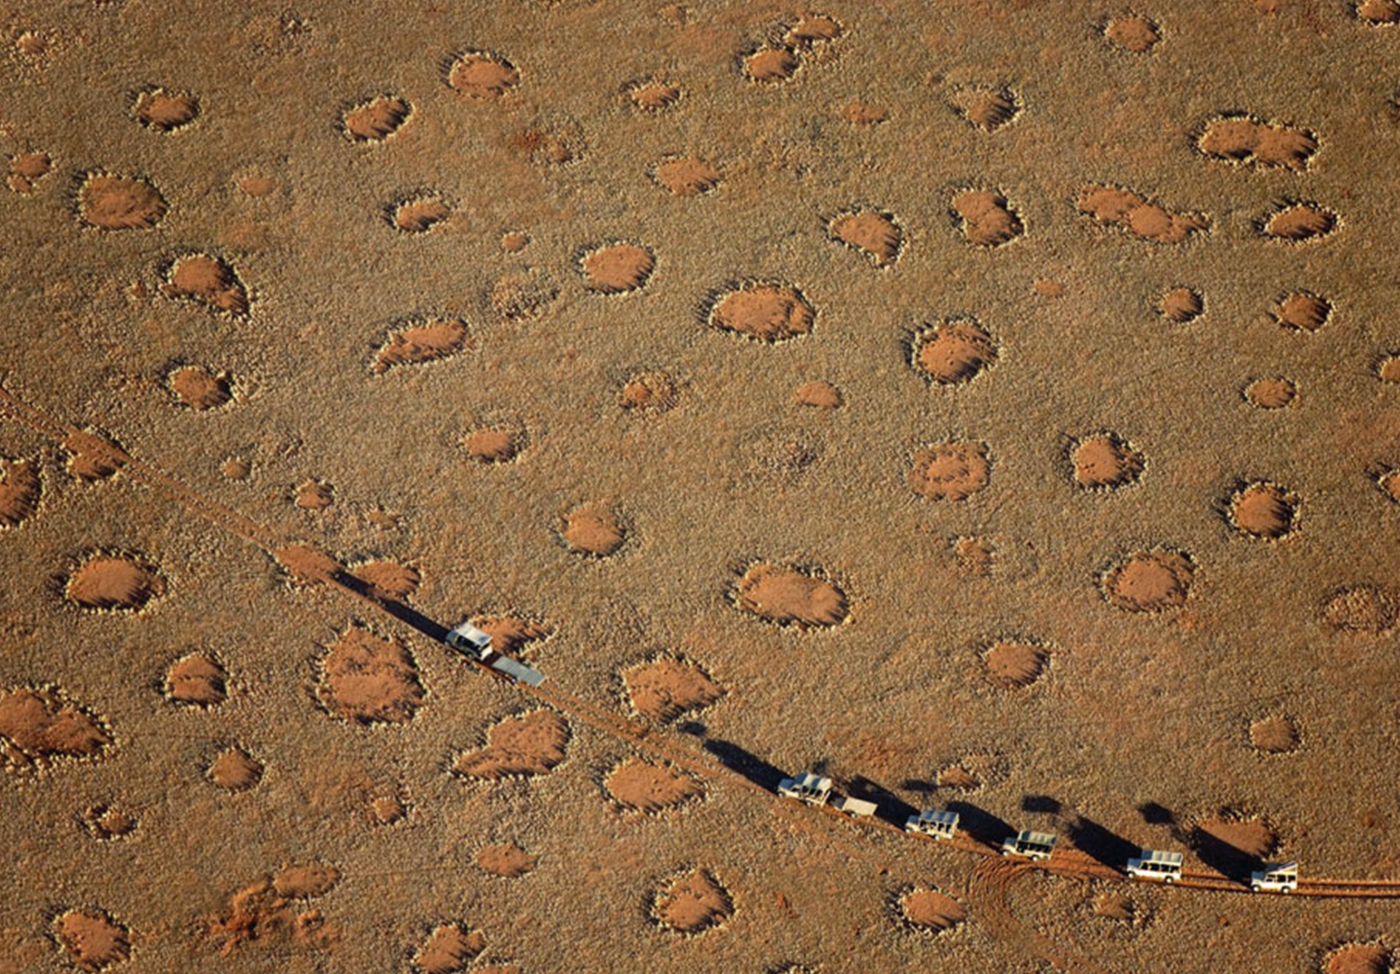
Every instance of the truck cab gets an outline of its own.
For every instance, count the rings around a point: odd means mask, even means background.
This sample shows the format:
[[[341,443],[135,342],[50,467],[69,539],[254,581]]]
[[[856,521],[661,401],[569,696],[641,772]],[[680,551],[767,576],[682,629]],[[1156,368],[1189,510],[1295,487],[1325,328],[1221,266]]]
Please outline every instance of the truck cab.
[[[491,635],[467,622],[463,622],[448,633],[445,640],[447,645],[479,661],[484,661],[491,653]]]
[[[1058,840],[1054,834],[1023,830],[1015,836],[1003,840],[1001,854],[1005,856],[1012,856],[1037,861],[1049,859]]]

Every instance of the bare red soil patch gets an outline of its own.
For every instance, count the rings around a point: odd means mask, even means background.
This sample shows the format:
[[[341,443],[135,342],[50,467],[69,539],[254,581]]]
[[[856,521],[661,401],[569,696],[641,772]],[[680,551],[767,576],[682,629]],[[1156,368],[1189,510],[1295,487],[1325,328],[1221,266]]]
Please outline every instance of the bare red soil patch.
[[[514,843],[507,842],[482,847],[477,853],[475,859],[477,866],[489,874],[504,878],[519,878],[531,872],[536,866],[538,857],[529,854]]]
[[[689,711],[703,709],[721,699],[725,692],[700,666],[680,660],[663,658],[631,668],[623,673],[623,680],[631,703],[636,712],[649,719],[661,721],[672,720]]]
[[[696,196],[710,192],[718,186],[722,178],[722,172],[719,167],[702,159],[691,157],[682,157],[663,160],[655,165],[651,171],[651,176],[657,185],[676,196]]]
[[[404,723],[412,719],[425,700],[426,692],[420,680],[417,666],[411,653],[396,637],[384,638],[357,626],[343,632],[319,661],[320,676],[316,689],[319,700],[328,711],[346,720],[365,725],[380,723]]]
[[[863,209],[836,216],[828,223],[827,230],[832,239],[848,246],[864,254],[878,266],[888,266],[897,260],[903,241],[903,232],[891,213],[867,209]]]
[[[35,190],[40,179],[50,172],[52,165],[51,157],[47,153],[39,151],[31,151],[12,155],[9,160],[9,172],[7,184],[12,191],[21,194],[29,194]]]
[[[97,553],[87,557],[69,577],[64,588],[65,598],[83,609],[137,611],[166,591],[166,584],[156,567],[138,556]]]
[[[644,112],[655,113],[663,111],[671,107],[681,99],[683,93],[680,87],[664,81],[652,80],[629,85],[626,89],[629,98],[634,107]]]
[[[141,91],[135,99],[132,110],[134,118],[145,127],[163,133],[173,132],[194,122],[200,116],[200,102],[196,96],[186,91],[172,91],[158,87]]]
[[[1148,54],[1161,39],[1160,27],[1153,19],[1136,13],[1109,19],[1103,26],[1103,36],[1113,46],[1135,54]]]
[[[485,936],[479,931],[473,930],[469,931],[461,924],[453,923],[436,927],[413,956],[413,967],[425,974],[455,974],[463,969],[486,948]]]
[[[222,703],[227,697],[227,674],[218,661],[201,654],[190,654],[174,662],[168,670],[165,679],[165,695],[171,702],[205,708]]]
[[[220,752],[207,767],[206,775],[214,785],[226,791],[235,792],[249,790],[261,781],[264,771],[264,765],[240,747],[232,746]]]
[[[634,375],[625,382],[620,393],[620,405],[625,411],[638,414],[657,414],[666,412],[678,405],[680,397],[680,388],[673,376],[661,371],[646,371]]]
[[[487,736],[487,746],[461,755],[454,761],[453,770],[468,777],[491,781],[514,777],[545,774],[563,761],[570,736],[569,725],[559,714],[547,709],[538,709],[520,716],[506,718],[492,727]]]
[[[951,539],[950,544],[956,566],[961,573],[973,576],[984,577],[991,575],[996,559],[995,545],[983,538],[962,536]]]
[[[129,958],[131,950],[130,930],[102,911],[67,911],[54,920],[55,937],[69,961],[83,972],[98,972]]]
[[[1358,0],[1353,7],[1355,15],[1361,22],[1378,27],[1388,26],[1400,23],[1400,3],[1395,0]]]
[[[844,34],[844,26],[832,16],[818,13],[805,13],[785,33],[784,40],[790,47],[800,50],[808,50],[818,45],[837,39]]]
[[[1158,313],[1167,320],[1177,324],[1184,324],[1194,320],[1204,312],[1204,297],[1192,287],[1179,287],[1164,292],[1157,305]]]
[[[0,458],[0,528],[14,528],[37,512],[42,496],[42,483],[38,461],[29,460],[11,460]]]
[[[296,507],[305,510],[318,511],[328,509],[334,502],[334,486],[319,480],[313,479],[305,482],[297,487],[293,500]]]
[[[457,56],[448,67],[446,79],[449,86],[455,90],[474,99],[488,101],[498,99],[508,93],[518,85],[520,78],[518,70],[507,60],[497,55],[483,51],[466,51]]]
[[[1243,394],[1246,401],[1257,408],[1268,409],[1279,409],[1288,406],[1297,396],[1297,385],[1285,377],[1266,377],[1251,381],[1245,388]]]
[[[944,386],[967,382],[995,363],[998,356],[998,345],[990,333],[973,319],[954,319],[935,325],[926,326],[914,335],[910,343],[912,365],[922,376]]]
[[[988,487],[992,464],[984,444],[968,441],[949,441],[924,447],[914,452],[907,478],[910,488],[923,497],[934,500],[962,501]]]
[[[421,576],[417,569],[410,565],[391,561],[369,561],[351,567],[351,574],[369,586],[370,594],[377,598],[389,600],[405,600],[411,598],[416,592],[421,582]]]
[[[1262,818],[1226,810],[1199,823],[1196,827],[1196,832],[1205,834],[1246,856],[1262,860],[1268,859],[1278,849],[1279,843],[1278,835],[1269,823]]]
[[[233,395],[228,374],[224,373],[215,374],[200,366],[186,366],[176,370],[169,375],[168,380],[172,391],[182,404],[198,411],[214,409],[229,402]]]
[[[636,759],[630,759],[617,766],[606,778],[604,786],[608,794],[620,805],[630,810],[650,814],[656,814],[681,805],[703,794],[705,789],[698,780],[678,770]]]
[[[757,341],[772,343],[788,340],[811,333],[816,313],[814,308],[797,287],[775,283],[754,282],[727,290],[713,304],[706,318],[711,325]]]
[[[560,535],[567,547],[577,553],[599,558],[614,554],[626,541],[626,532],[617,514],[607,507],[595,505],[585,505],[571,510],[564,515]]]
[[[1080,212],[1089,216],[1101,225],[1117,227],[1136,238],[1157,243],[1180,243],[1196,233],[1206,231],[1210,225],[1209,219],[1204,213],[1175,212],[1130,190],[1115,186],[1092,184],[1083,188],[1078,196],[1077,207]]]
[[[829,627],[842,623],[849,611],[849,602],[844,592],[832,583],[808,573],[758,561],[736,581],[732,594],[736,606],[779,626],[793,626],[801,630],[816,627]]]
[[[1139,918],[1138,908],[1132,900],[1121,894],[1106,892],[1101,892],[1095,898],[1092,905],[1094,915],[1131,924]]]
[[[1371,634],[1381,634],[1389,631],[1395,626],[1397,615],[1397,602],[1392,593],[1375,585],[1364,584],[1341,588],[1324,599],[1322,614],[1324,621],[1338,631]]]
[[[1383,494],[1393,501],[1400,502],[1400,469],[1387,469],[1375,476],[1376,484]]]
[[[438,196],[426,195],[411,198],[390,204],[388,217],[391,226],[402,233],[419,234],[425,233],[443,224],[452,213],[452,207]]]
[[[908,924],[919,930],[936,933],[953,928],[965,920],[967,916],[966,908],[954,898],[936,890],[916,887],[899,898],[899,906],[903,917]]]
[[[793,397],[795,402],[801,405],[826,410],[839,409],[844,403],[844,399],[839,389],[830,383],[818,379],[800,384],[794,391]]]
[[[789,80],[796,72],[800,64],[797,54],[789,48],[783,47],[758,49],[744,57],[742,61],[743,72],[750,81],[763,84],[777,84]]]
[[[337,561],[318,549],[307,545],[289,545],[274,551],[274,557],[279,566],[294,579],[302,583],[323,582],[328,581],[341,571],[342,567]]]
[[[961,225],[962,232],[966,240],[978,246],[995,247],[1003,245],[1024,234],[1024,225],[1018,214],[1004,195],[997,191],[977,189],[959,192],[952,198],[952,208]]]
[[[339,926],[326,920],[320,910],[303,908],[294,903],[293,899],[316,897],[327,891],[339,876],[332,867],[313,864],[307,867],[290,867],[274,877],[264,876],[259,880],[232,893],[222,914],[208,923],[206,935],[225,958],[250,944],[278,950],[293,945],[325,950],[335,945],[342,935]],[[298,882],[286,893],[279,891],[279,879],[284,885],[306,869],[323,879],[330,877],[330,884],[303,885]]]
[[[1249,736],[1252,746],[1259,751],[1270,754],[1286,754],[1297,750],[1301,741],[1301,735],[1296,722],[1291,717],[1284,715],[1274,715],[1254,721],[1249,725]]]
[[[70,454],[68,465],[69,472],[84,482],[92,482],[112,476],[130,459],[120,445],[108,436],[89,432],[75,432],[66,438],[63,445]]]
[[[1325,237],[1334,231],[1339,221],[1336,213],[1317,204],[1305,202],[1284,203],[1272,213],[1256,221],[1256,226],[1261,234],[1272,239],[1290,243],[1300,243]]]
[[[1120,488],[1137,482],[1145,468],[1145,459],[1142,453],[1116,434],[1110,432],[1093,435],[1077,441],[1070,452],[1074,481],[1080,487],[1091,490],[1110,490]]]
[[[491,636],[493,648],[506,655],[517,655],[524,651],[533,643],[547,639],[553,632],[553,628],[542,622],[511,614],[474,617],[471,622]]]
[[[696,935],[721,925],[734,914],[734,903],[728,891],[707,869],[697,868],[676,878],[657,892],[653,900],[652,915],[660,926],[673,932],[689,935]]]
[[[856,101],[845,105],[841,112],[841,117],[852,124],[863,126],[874,125],[887,121],[889,117],[889,112],[880,106],[865,102]]]
[[[1400,355],[1389,354],[1382,357],[1377,363],[1375,367],[1376,374],[1380,381],[1390,384],[1400,383]]]
[[[1317,139],[1312,133],[1304,129],[1264,121],[1245,115],[1228,115],[1213,119],[1206,126],[1195,144],[1205,156],[1266,168],[1286,168],[1300,172],[1306,170],[1311,157],[1318,147]]]
[[[1291,533],[1295,525],[1301,500],[1298,495],[1276,484],[1265,482],[1254,482],[1236,490],[1229,500],[1229,521],[1236,529],[1254,538],[1270,540],[1284,537]]]
[[[392,332],[387,341],[381,348],[372,367],[373,373],[382,374],[397,366],[430,362],[448,357],[466,348],[468,331],[466,323],[459,318],[440,318],[420,323],[410,323]]]
[[[1188,554],[1174,550],[1158,548],[1134,553],[1105,572],[1100,581],[1101,589],[1106,600],[1115,607],[1129,611],[1154,613],[1180,607],[1186,603],[1196,566]]]
[[[237,317],[247,315],[249,308],[248,292],[232,265],[220,258],[205,253],[195,253],[178,257],[168,266],[161,292],[170,297],[191,299],[201,303],[213,310]]]
[[[1297,291],[1288,294],[1278,301],[1270,311],[1271,315],[1280,325],[1304,332],[1315,332],[1328,322],[1332,309],[1331,303],[1324,298],[1307,291]]]
[[[340,878],[339,870],[333,866],[317,862],[286,866],[273,876],[273,887],[279,896],[291,899],[304,899],[313,898],[323,895],[336,885]]]
[[[1391,968],[1391,950],[1381,943],[1348,943],[1339,946],[1327,954],[1322,966],[1323,974],[1390,974]],[[1400,7],[1397,7],[1397,20],[1400,20]]]
[[[983,657],[984,666],[990,680],[1000,686],[1010,688],[1027,687],[1039,679],[1050,661],[1050,651],[1046,647],[1033,643],[1014,641],[996,641],[988,648]]]
[[[78,190],[78,213],[84,223],[105,231],[139,229],[150,229],[158,225],[168,211],[168,203],[156,187],[144,177],[127,177],[98,172],[88,174]]]
[[[93,837],[101,841],[110,841],[124,837],[132,833],[138,825],[138,817],[119,806],[101,804],[87,807],[83,813],[83,823]]]
[[[1020,112],[1020,102],[1009,88],[974,85],[956,89],[948,101],[951,107],[971,126],[985,132],[994,132],[1014,120]]]
[[[389,139],[408,121],[413,111],[412,106],[406,99],[395,95],[381,95],[345,109],[342,116],[342,131],[349,141],[361,143],[378,143]]]
[[[68,699],[60,690],[50,687],[23,687],[0,692],[0,752],[8,769],[24,771],[45,767],[63,759],[95,759],[115,742],[101,718]]]
[[[639,245],[620,243],[609,245],[589,251],[582,256],[579,263],[586,289],[605,294],[622,294],[644,288],[655,268],[655,258],[649,249]]]
[[[521,449],[523,436],[517,431],[507,429],[483,428],[471,431],[462,437],[461,445],[472,459],[480,463],[491,464],[507,463],[515,458]]]

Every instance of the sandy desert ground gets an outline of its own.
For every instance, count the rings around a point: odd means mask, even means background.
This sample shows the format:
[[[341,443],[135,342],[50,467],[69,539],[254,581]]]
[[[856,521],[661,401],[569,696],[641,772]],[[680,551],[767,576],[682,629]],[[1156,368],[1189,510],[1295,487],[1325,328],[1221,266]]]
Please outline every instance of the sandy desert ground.
[[[1400,1],[1158,0],[1136,8],[1068,0],[832,0],[828,3],[469,0],[454,4],[18,0],[1,10],[0,659],[0,972],[764,972],[1044,971],[1382,974],[1400,965],[1400,688],[1400,349],[1395,162],[1400,141]],[[431,637],[466,618],[549,677],[537,695],[493,678]],[[882,812],[864,825],[774,797],[777,776],[816,767]],[[1129,882],[1116,871],[1139,846],[1183,850],[1202,890]],[[1062,836],[1050,871],[989,856],[985,843],[1022,826]],[[884,828],[915,808],[958,808],[969,833],[952,847]],[[1299,860],[1310,895],[1250,895],[1238,880],[1272,860]]]

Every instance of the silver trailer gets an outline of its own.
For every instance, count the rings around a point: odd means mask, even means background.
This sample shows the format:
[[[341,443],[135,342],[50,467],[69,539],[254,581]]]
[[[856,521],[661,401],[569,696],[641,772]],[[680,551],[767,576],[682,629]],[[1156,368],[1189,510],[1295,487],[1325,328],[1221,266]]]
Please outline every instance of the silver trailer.
[[[795,778],[783,778],[778,785],[778,794],[784,797],[795,799],[814,806],[824,805],[828,800],[832,787],[832,779],[809,772]]]
[[[837,797],[831,806],[838,811],[856,817],[869,817],[875,814],[878,807],[876,803],[847,796]]]
[[[448,646],[489,667],[513,682],[536,686],[541,685],[545,679],[544,675],[531,667],[514,659],[503,656],[492,648],[490,634],[464,621],[448,633],[444,640]]]
[[[1183,854],[1160,850],[1142,849],[1140,856],[1128,860],[1126,870],[1130,877],[1172,883],[1180,879],[1182,874]]]
[[[1287,863],[1266,863],[1263,870],[1251,872],[1250,888],[1255,892],[1275,892],[1286,894],[1297,890],[1298,882],[1298,862]]]
[[[1023,858],[1035,861],[1050,859],[1058,839],[1054,834],[1025,830],[1003,841],[1001,849],[1001,855]]]
[[[928,809],[908,817],[905,826],[907,832],[927,835],[935,839],[950,840],[956,835],[959,821],[959,813],[943,810]]]

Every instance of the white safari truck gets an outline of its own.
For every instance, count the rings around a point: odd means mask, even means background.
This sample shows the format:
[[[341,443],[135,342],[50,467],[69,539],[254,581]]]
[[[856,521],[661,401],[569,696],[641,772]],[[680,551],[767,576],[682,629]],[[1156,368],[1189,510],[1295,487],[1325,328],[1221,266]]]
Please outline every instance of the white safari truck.
[[[445,640],[448,646],[504,675],[513,682],[524,683],[531,686],[540,686],[544,681],[544,675],[530,667],[513,659],[501,655],[491,647],[491,635],[467,622],[463,622],[448,633]]]
[[[1263,870],[1253,871],[1251,875],[1250,888],[1255,892],[1276,892],[1286,894],[1297,890],[1298,882],[1298,865],[1295,861],[1287,863],[1266,863]]]
[[[1002,856],[1012,856],[1036,861],[1049,859],[1059,838],[1055,834],[1023,830],[1015,836],[1005,839],[1002,844],[1001,851]]]
[[[935,839],[950,840],[956,835],[959,821],[959,814],[952,811],[929,809],[907,817],[905,828],[907,832],[926,835]]]
[[[1130,877],[1159,881],[1169,884],[1179,880],[1182,876],[1183,854],[1160,850],[1142,849],[1139,857],[1131,858],[1127,861],[1126,871]]]
[[[778,784],[778,795],[798,800],[810,805],[819,806],[826,804],[832,788],[832,779],[809,772],[794,778],[784,778]]]

